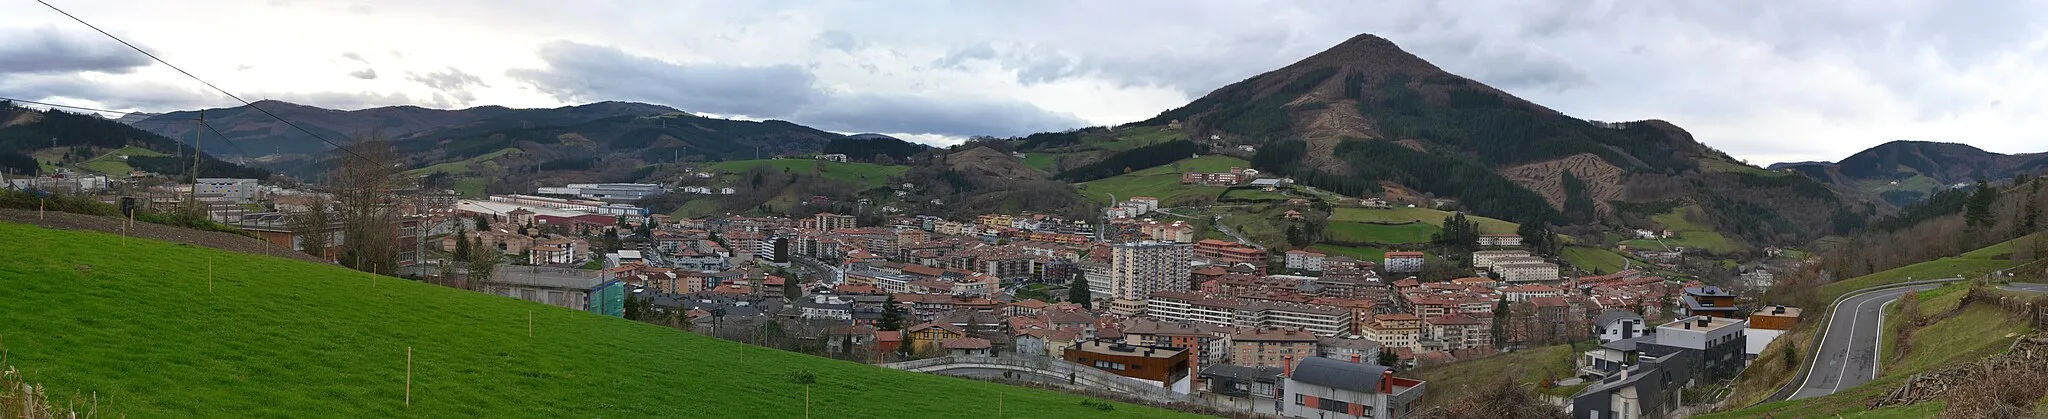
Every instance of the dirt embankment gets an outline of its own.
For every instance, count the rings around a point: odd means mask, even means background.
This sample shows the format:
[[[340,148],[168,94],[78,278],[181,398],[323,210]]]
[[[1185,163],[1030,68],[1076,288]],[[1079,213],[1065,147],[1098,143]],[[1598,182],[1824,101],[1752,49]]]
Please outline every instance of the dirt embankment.
[[[136,221],[127,235],[132,237],[173,242],[257,255],[280,256],[315,262],[326,263],[312,256],[288,250],[258,239],[227,233],[203,231]],[[39,218],[38,211],[0,208],[0,222],[17,223],[55,229],[103,232],[111,234],[123,234],[122,228],[126,220],[114,217],[95,216],[56,212],[46,212]]]

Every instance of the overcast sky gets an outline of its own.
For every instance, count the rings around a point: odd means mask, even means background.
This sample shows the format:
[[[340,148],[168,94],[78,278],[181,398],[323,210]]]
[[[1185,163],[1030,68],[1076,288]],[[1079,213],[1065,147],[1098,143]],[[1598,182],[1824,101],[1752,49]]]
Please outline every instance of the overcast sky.
[[[459,0],[411,1],[216,0],[204,2],[49,0],[246,99],[269,98],[344,110],[406,104],[440,108],[478,106],[547,107],[606,100],[651,102],[705,114],[784,119],[832,131],[896,133],[927,142],[955,141],[970,135],[1008,135],[1142,120],[1235,81],[1291,63],[1359,33],[1376,33],[1447,69],[1581,118],[1617,121],[1655,118],[1673,121],[1707,144],[1754,163],[1837,159],[1891,139],[1961,142],[2004,153],[2048,150],[2048,1],[1598,1],[1436,2],[1180,1],[738,2]],[[33,1],[0,2],[0,96],[127,110],[162,111],[228,106],[234,103]]]

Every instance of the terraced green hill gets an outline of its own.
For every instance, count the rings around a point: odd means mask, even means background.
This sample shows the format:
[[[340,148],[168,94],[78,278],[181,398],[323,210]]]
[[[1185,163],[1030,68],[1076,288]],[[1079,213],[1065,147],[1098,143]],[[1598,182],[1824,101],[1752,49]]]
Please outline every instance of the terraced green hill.
[[[1177,416],[1175,412],[1118,403],[1110,412],[1082,404],[1082,396],[885,369],[728,342],[646,324],[309,263],[95,233],[60,231],[0,222],[0,339],[9,363],[64,401],[72,394],[97,395],[103,417],[404,417],[805,417],[805,389],[787,378],[800,369],[815,373],[810,413],[816,417],[993,417],[1000,399],[1006,417]],[[411,406],[406,406],[407,348],[411,349]]]

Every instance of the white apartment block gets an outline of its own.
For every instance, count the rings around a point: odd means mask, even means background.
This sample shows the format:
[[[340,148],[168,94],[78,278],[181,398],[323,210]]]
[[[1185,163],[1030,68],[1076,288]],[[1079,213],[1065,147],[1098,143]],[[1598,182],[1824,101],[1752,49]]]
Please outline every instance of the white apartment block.
[[[1193,250],[1192,245],[1148,241],[1111,245],[1112,259],[1110,269],[1110,295],[1118,299],[1140,301],[1146,300],[1152,292],[1183,290],[1188,288]]]
[[[1300,250],[1291,250],[1285,253],[1285,264],[1288,269],[1319,272],[1323,270],[1324,262],[1326,258],[1325,254]]]
[[[1227,327],[1242,325],[1249,319],[1239,319],[1239,304],[1228,301],[1207,298],[1198,294],[1187,292],[1171,291],[1173,292],[1156,292],[1149,296],[1146,305],[1146,316],[1168,321],[1189,321]]]
[[[1473,266],[1480,269],[1491,269],[1495,266],[1506,261],[1522,259],[1534,259],[1530,252],[1524,250],[1484,250],[1472,252]],[[1540,258],[1533,261],[1541,262]]]
[[[1502,281],[1513,282],[1531,282],[1554,281],[1559,280],[1559,265],[1546,262],[1518,262],[1499,264],[1492,269],[1500,274]]]

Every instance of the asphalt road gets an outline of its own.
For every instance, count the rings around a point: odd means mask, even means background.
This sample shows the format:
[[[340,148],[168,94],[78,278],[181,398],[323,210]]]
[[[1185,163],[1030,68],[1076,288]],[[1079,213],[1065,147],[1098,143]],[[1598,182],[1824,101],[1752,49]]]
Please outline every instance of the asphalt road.
[[[2048,293],[2048,284],[2030,283],[2007,283],[2009,284],[1999,285],[1998,288],[2009,291],[2036,293]]]
[[[1931,284],[1875,291],[1854,296],[1843,300],[1828,320],[1816,364],[1791,399],[1799,399],[1824,396],[1862,384],[1873,379],[1879,370],[1878,353],[1881,347],[1883,327],[1882,309],[1906,293],[1933,289],[1939,285]]]

